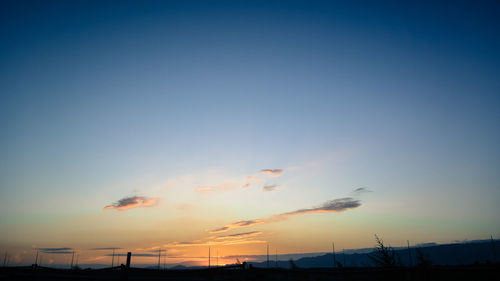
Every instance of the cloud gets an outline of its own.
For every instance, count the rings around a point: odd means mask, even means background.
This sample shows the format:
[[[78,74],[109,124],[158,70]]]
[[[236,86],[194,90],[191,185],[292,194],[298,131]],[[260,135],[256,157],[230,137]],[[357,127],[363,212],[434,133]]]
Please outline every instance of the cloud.
[[[123,248],[118,248],[114,247],[116,248],[110,247],[106,247],[108,248],[92,248],[88,250],[116,250],[121,249]]]
[[[261,182],[261,179],[255,176],[249,175],[251,176],[247,176],[247,180],[250,182]]]
[[[351,193],[355,195],[358,195],[364,193],[372,192],[372,191],[367,189],[363,187],[359,188],[358,188],[352,191]]]
[[[62,248],[36,248],[43,253],[52,254],[68,254],[73,253],[73,249],[72,248],[64,247]]]
[[[258,231],[252,231],[250,232],[238,233],[227,235],[218,236],[215,238],[219,240],[236,239],[240,239],[245,238],[258,236],[264,232]]]
[[[219,228],[208,231],[211,233],[218,233],[227,231],[232,229],[257,225],[281,221],[288,219],[291,216],[303,214],[313,213],[328,212],[332,213],[341,212],[356,208],[362,205],[361,204],[360,200],[350,197],[346,197],[328,201],[316,207],[303,209],[299,209],[294,211],[277,214],[271,216],[266,218],[257,219],[240,221],[235,222],[231,223]]]
[[[269,185],[263,186],[263,191],[272,191],[276,189],[279,185],[275,184],[271,185]]]
[[[126,210],[132,208],[138,207],[151,206],[155,205],[158,201],[158,199],[156,198],[151,198],[140,196],[134,196],[130,197],[126,197],[110,205],[104,207],[105,210],[109,209]]]
[[[263,169],[262,168],[261,173],[268,175],[272,177],[278,177],[282,175],[283,171],[282,169]]]
[[[222,184],[214,186],[198,186],[196,187],[196,191],[202,192],[206,191],[225,190],[229,190],[238,187],[238,185],[234,183],[228,182]]]
[[[250,183],[247,183],[241,186],[243,188],[248,188],[250,185]]]
[[[211,186],[197,186],[196,189],[196,191],[209,191],[213,190],[213,187]]]

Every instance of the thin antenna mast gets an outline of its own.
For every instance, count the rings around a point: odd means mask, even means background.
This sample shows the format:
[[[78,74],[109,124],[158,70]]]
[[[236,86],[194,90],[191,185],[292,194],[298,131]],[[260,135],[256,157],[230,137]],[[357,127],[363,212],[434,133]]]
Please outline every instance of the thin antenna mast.
[[[269,269],[269,244],[267,244],[267,266]]]
[[[335,249],[334,242],[332,242],[332,247],[333,263],[333,264],[334,269],[337,265],[336,260]]]
[[[39,250],[37,250],[35,262],[35,267],[38,263],[38,260]]]
[[[277,254],[278,252],[276,247],[275,256],[275,266],[277,269],[278,265],[278,259]]]
[[[161,252],[161,248],[159,249],[158,260],[158,270],[160,270],[160,264]]]
[[[410,246],[409,240],[407,240],[408,251],[409,261],[409,266],[411,267],[413,264],[411,255]]]
[[[71,270],[73,267],[73,265],[75,252],[74,250],[72,253],[72,256],[70,268]]]
[[[3,267],[7,266],[6,265],[6,262],[8,253],[9,252],[5,251],[4,262],[3,263]]]
[[[343,257],[344,265],[343,263],[344,267],[346,266],[345,253],[345,249],[343,249]]]
[[[490,235],[491,243],[492,250],[493,254],[493,262],[496,262],[497,258],[496,260],[496,254],[494,241],[492,235]]]
[[[114,258],[115,252],[115,248],[113,248],[112,257],[112,263],[111,268],[113,268],[114,264]]]
[[[209,249],[208,262],[208,266],[210,269],[210,255],[211,257],[210,251],[210,247],[209,245]]]

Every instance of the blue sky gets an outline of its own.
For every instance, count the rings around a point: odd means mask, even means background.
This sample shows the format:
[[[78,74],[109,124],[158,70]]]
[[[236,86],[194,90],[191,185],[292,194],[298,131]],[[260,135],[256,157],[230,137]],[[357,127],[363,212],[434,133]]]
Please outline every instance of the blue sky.
[[[1,245],[33,245],[35,238],[18,236],[21,231],[50,231],[68,220],[90,216],[86,226],[92,230],[92,221],[104,220],[103,216],[136,216],[154,224],[164,216],[174,220],[184,216],[197,220],[200,229],[190,229],[193,240],[208,227],[213,228],[245,218],[249,219],[316,206],[326,200],[348,196],[353,189],[363,187],[373,191],[363,196],[362,208],[321,218],[313,214],[279,224],[300,231],[304,225],[336,220],[343,221],[343,237],[360,230],[369,234],[349,241],[351,247],[370,246],[373,232],[384,232],[405,241],[413,222],[423,231],[412,240],[450,241],[499,233],[500,225],[494,215],[499,213],[500,121],[500,46],[499,5],[494,2],[402,2],[270,1],[249,3],[242,1],[122,1],[50,1],[44,2],[2,1],[0,28],[0,228],[3,232]],[[279,186],[271,192],[262,192],[262,186],[252,186],[256,192],[243,195],[234,191],[201,198],[194,190],[199,186],[218,186],[258,174],[261,169],[284,169],[282,177],[269,177],[258,184]],[[105,211],[101,208],[128,196],[158,197],[158,205],[144,210]],[[140,234],[131,234],[130,244],[144,247],[176,241],[163,235],[165,241],[145,242]],[[56,248],[59,237],[45,236],[37,243]],[[171,208],[183,205],[192,208],[187,214]],[[302,249],[283,244],[284,249],[307,252],[307,245]],[[283,240],[279,233],[265,241]],[[358,229],[369,220],[375,224]]]

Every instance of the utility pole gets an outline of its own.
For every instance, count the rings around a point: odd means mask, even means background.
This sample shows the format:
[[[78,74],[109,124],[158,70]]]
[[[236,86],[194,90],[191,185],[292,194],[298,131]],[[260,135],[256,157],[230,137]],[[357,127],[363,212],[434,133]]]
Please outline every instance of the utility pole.
[[[219,260],[218,262],[219,257],[219,253],[217,248],[216,252],[217,256],[216,257],[216,267],[220,266],[219,265]]]
[[[276,247],[275,258],[275,267],[278,268],[278,259],[277,254],[278,252]]]
[[[343,262],[344,262],[343,266],[345,267],[346,266],[345,253],[345,249],[343,249]]]
[[[5,251],[4,262],[3,263],[3,267],[7,266],[6,265],[6,262],[8,253],[9,252]]]
[[[208,266],[210,269],[211,264],[210,266],[210,255],[211,257],[210,250],[210,245],[209,247],[208,261]]]
[[[493,255],[493,262],[496,262],[496,254],[494,241],[492,235],[490,235],[491,242],[491,246]]]
[[[114,264],[114,260],[115,250],[113,247],[112,258],[112,263],[111,268],[113,268]]]
[[[332,248],[333,264],[334,269],[337,265],[336,262],[336,260],[335,249],[334,242],[332,242]]]
[[[39,251],[37,250],[35,262],[35,267],[38,263],[38,259]]]
[[[72,252],[72,257],[71,262],[70,269],[73,269],[73,265],[74,259],[75,251]]]
[[[413,264],[411,254],[409,240],[407,240],[408,249],[409,263],[410,268]]]
[[[267,244],[267,268],[269,268],[269,244]]]
[[[159,249],[158,260],[158,270],[160,270],[160,263],[161,259],[160,261],[161,257],[161,248]]]

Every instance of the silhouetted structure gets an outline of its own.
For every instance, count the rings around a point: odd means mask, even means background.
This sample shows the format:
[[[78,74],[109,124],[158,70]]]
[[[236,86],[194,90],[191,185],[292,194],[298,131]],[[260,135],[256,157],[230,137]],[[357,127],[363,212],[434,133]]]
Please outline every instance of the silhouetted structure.
[[[127,253],[127,257],[126,268],[128,269],[130,268],[131,258],[131,252],[129,252]]]

